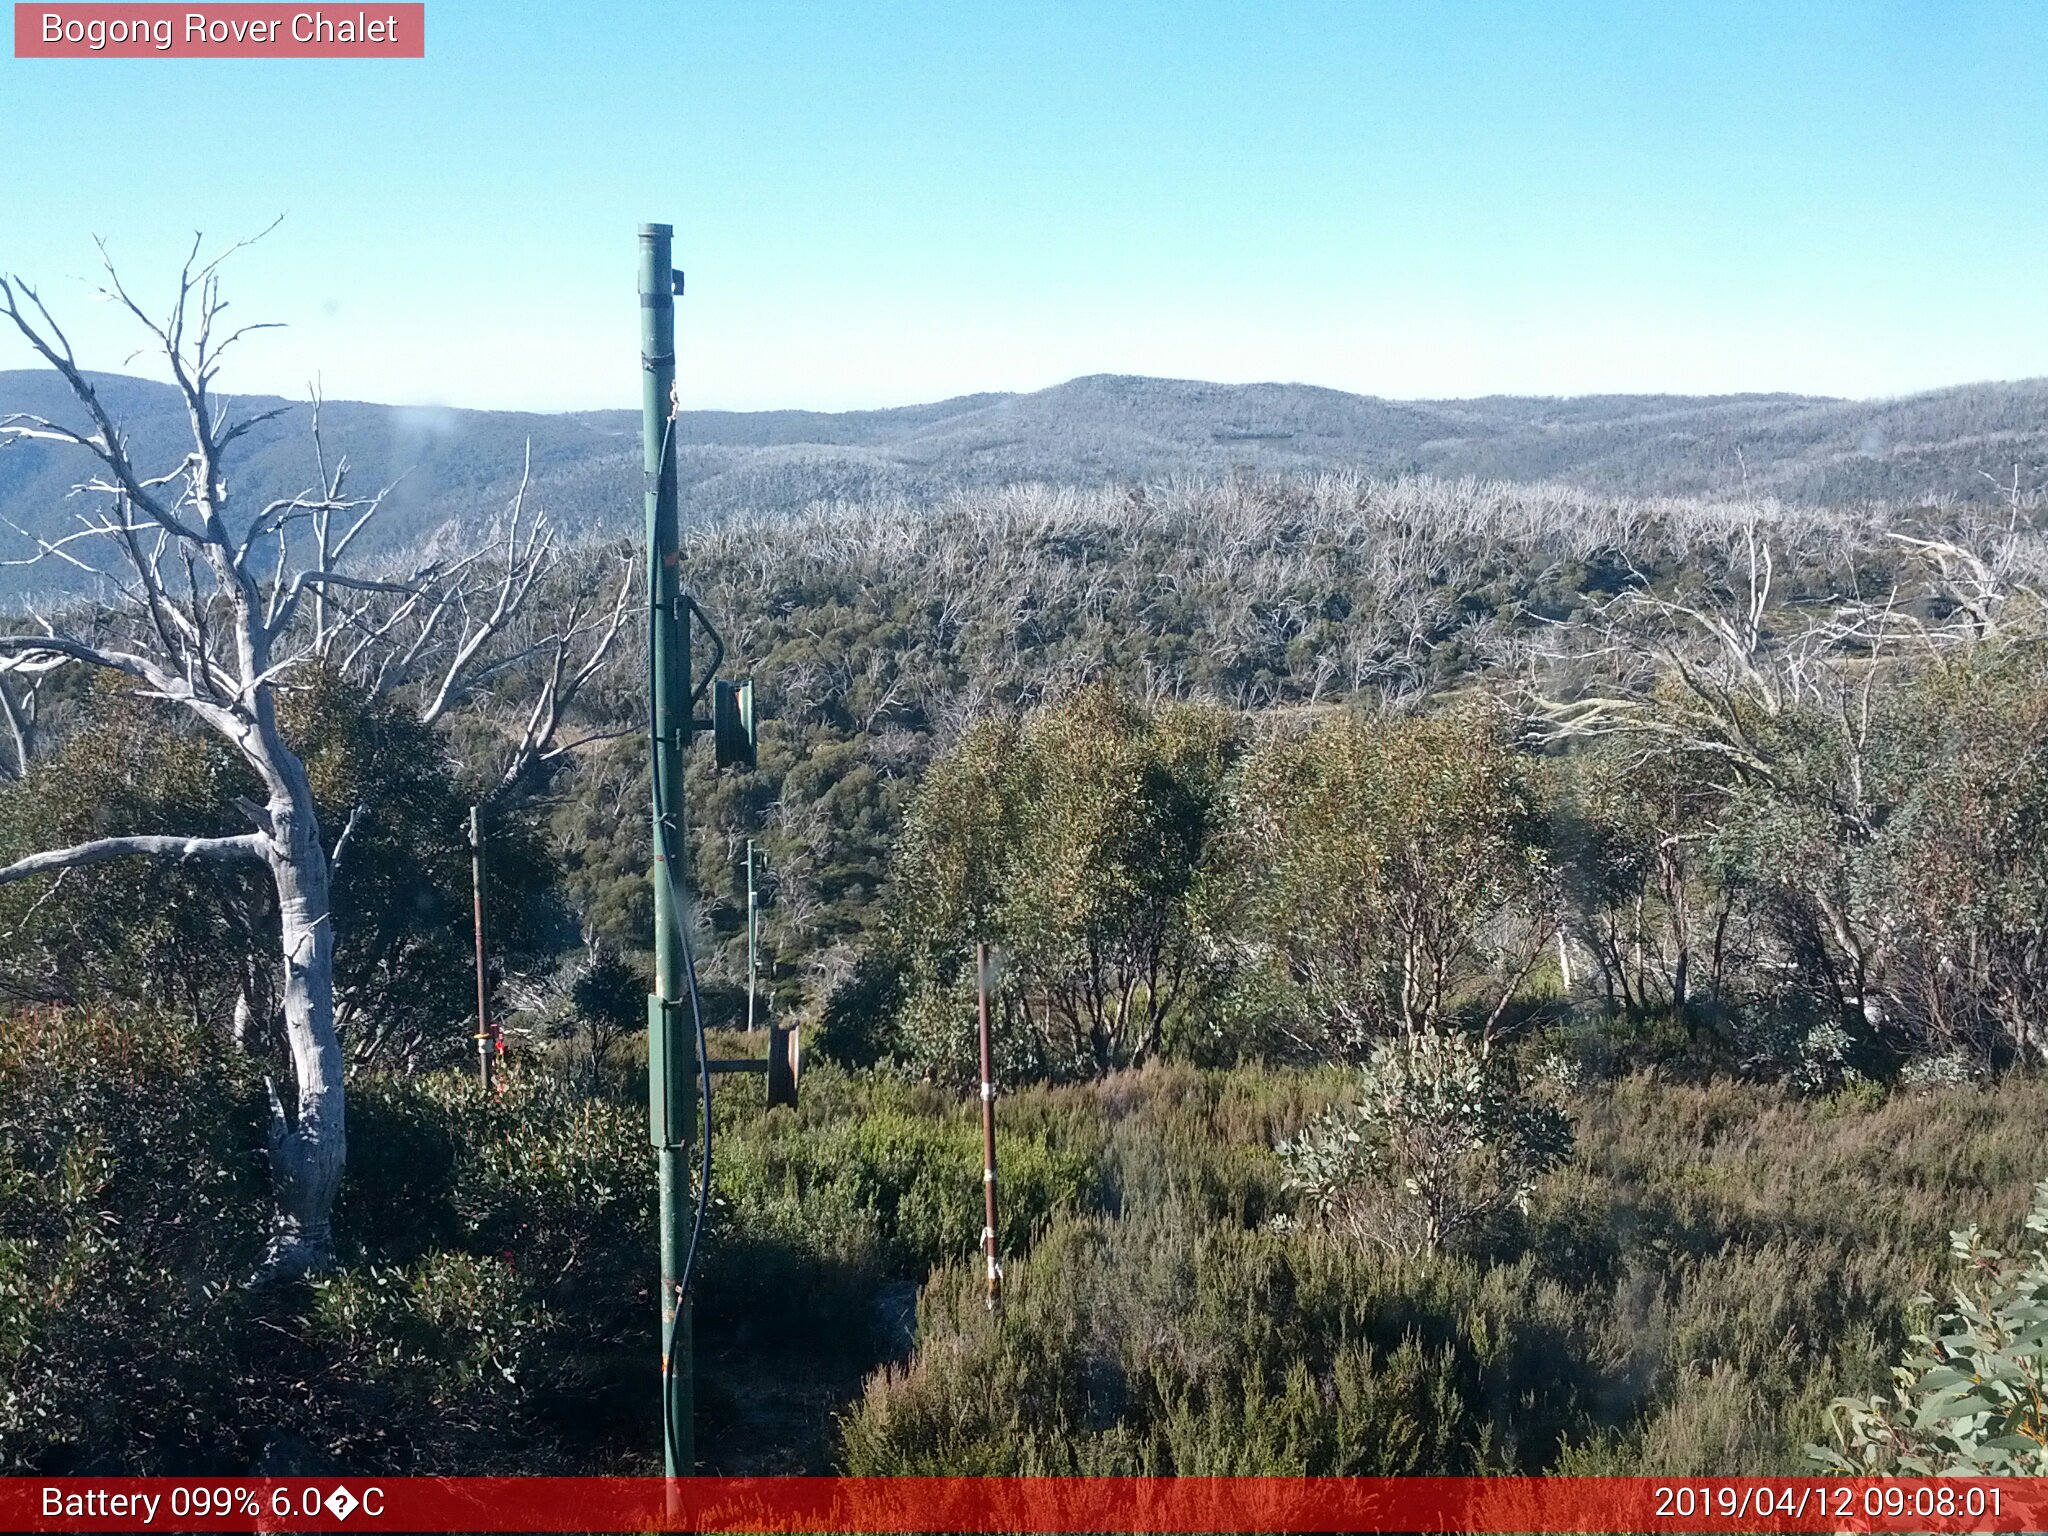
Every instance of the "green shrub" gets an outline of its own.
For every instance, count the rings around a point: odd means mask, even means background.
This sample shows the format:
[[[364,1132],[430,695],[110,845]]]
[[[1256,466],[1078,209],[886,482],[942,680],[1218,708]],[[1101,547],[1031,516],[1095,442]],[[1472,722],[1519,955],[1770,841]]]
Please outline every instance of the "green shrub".
[[[240,1286],[260,1250],[268,1208],[258,1086],[245,1058],[209,1031],[173,1020],[51,1010],[0,1018],[0,1470],[236,1473],[284,1461],[299,1470],[534,1470],[639,1418],[652,1344],[652,1203],[642,1116],[532,1077],[514,1077],[503,1097],[486,1097],[462,1077],[360,1078],[353,1086],[352,1160],[341,1211],[344,1267],[319,1284],[250,1292]]]
[[[1207,1074],[1165,1065],[1034,1098],[1048,1116],[1096,1114],[1106,1126],[1104,1211],[1054,1219],[1030,1252],[1010,1259],[1002,1314],[989,1319],[971,1259],[942,1264],[921,1294],[915,1354],[873,1375],[842,1429],[843,1467],[866,1472],[1481,1471],[1661,1474],[1796,1473],[1832,1398],[1873,1388],[1902,1340],[1903,1298],[1931,1278],[1924,1255],[1958,1201],[2005,1220],[2036,1157],[2048,1083],[2026,1081],[1884,1099],[1862,1091],[1817,1101],[1775,1085],[1628,1076],[1576,1097],[1577,1154],[1535,1186],[1514,1247],[1487,1243],[1417,1265],[1311,1224],[1276,1231],[1268,1219],[1286,1170],[1271,1148],[1314,1120],[1342,1090],[1338,1074],[1247,1070]]]
[[[2025,1253],[2010,1255],[1990,1246],[1974,1224],[1953,1234],[1952,1253],[1962,1272],[1949,1309],[1913,1337],[1909,1351],[1892,1372],[1894,1389],[1865,1398],[1845,1397],[1834,1402],[1832,1415],[1840,1449],[1815,1446],[1810,1453],[1825,1466],[1859,1475],[2040,1477],[2048,1474],[2048,1286],[2048,1180],[2037,1186],[2026,1228],[2038,1238]],[[1931,1310],[1935,1298],[1923,1294],[1914,1305]]]
[[[260,1246],[265,1211],[255,1084],[205,1032],[174,1020],[121,1018],[92,1012],[38,1009],[0,1020],[0,1473],[182,1470],[235,1414],[235,1396],[219,1365],[218,1334],[237,1327],[249,1308],[230,1282],[246,1274]]]
[[[1561,1293],[1525,1265],[1487,1269],[1457,1260],[1423,1271],[1311,1231],[1284,1233],[1213,1224],[1179,1208],[1114,1221],[1099,1217],[1057,1222],[1029,1255],[1011,1264],[999,1316],[986,1313],[973,1265],[948,1266],[921,1295],[920,1350],[909,1364],[877,1374],[845,1427],[845,1467],[855,1474],[991,1473],[1392,1475],[1471,1472],[1547,1463],[1565,1438],[1588,1423],[1599,1379]]]
[[[1332,1109],[1279,1148],[1289,1168],[1288,1186],[1306,1196],[1321,1219],[1348,1234],[1377,1243],[1396,1255],[1414,1257],[1485,1239],[1508,1213],[1525,1211],[1537,1179],[1571,1155],[1571,1122],[1556,1105],[1526,1089],[1510,1054],[1464,1034],[1425,1030],[1379,1044],[1358,1076],[1358,1101],[1347,1109]]]
[[[1937,1282],[1934,1259],[1959,1207],[1994,1231],[2019,1223],[2048,1113],[2048,1081],[2020,1077],[1885,1096],[1871,1085],[1816,1100],[1779,1085],[1628,1074],[1572,1096],[1577,1151],[1533,1186],[1517,1231],[1418,1263],[1311,1223],[1275,1228],[1300,1203],[1276,1149],[1356,1090],[1345,1071],[1155,1064],[1085,1084],[1029,1088],[1000,1100],[1007,1305],[993,1320],[981,1303],[978,1104],[890,1074],[817,1068],[797,1112],[766,1111],[756,1079],[720,1084],[717,1198],[697,1293],[700,1447],[716,1471],[1795,1472],[1836,1397],[1867,1401],[1906,1342],[1906,1297]],[[0,1017],[0,1457],[9,1471],[649,1471],[655,1213],[643,1107],[517,1072],[500,1098],[455,1075],[356,1078],[340,1271],[316,1285],[241,1291],[264,1232],[260,1093],[239,1056],[188,1024],[62,1012]],[[1970,1282],[1996,1322],[2006,1282],[1987,1269]],[[914,1348],[904,1344],[904,1300],[920,1279]],[[2022,1300],[2040,1283],[2033,1253],[2017,1264]]]
[[[501,1445],[534,1439],[532,1400],[523,1389],[545,1355],[546,1316],[504,1260],[441,1251],[403,1268],[371,1265],[352,1268],[314,1283],[305,1344],[325,1358],[332,1373],[354,1386],[354,1461],[394,1469],[428,1451],[428,1464],[461,1465],[457,1456],[503,1466]]]
[[[859,1090],[817,1097],[820,1073],[806,1082],[808,1101],[798,1115],[760,1116],[724,1137],[715,1184],[731,1211],[720,1230],[816,1232],[814,1241],[860,1257],[878,1273],[918,1279],[941,1261],[977,1250],[982,1223],[980,1101],[870,1078]],[[1012,1251],[1024,1248],[1052,1211],[1087,1206],[1095,1198],[1097,1140],[1060,1145],[1049,1129],[1034,1125],[1033,1095],[1001,1101],[1002,1241]]]

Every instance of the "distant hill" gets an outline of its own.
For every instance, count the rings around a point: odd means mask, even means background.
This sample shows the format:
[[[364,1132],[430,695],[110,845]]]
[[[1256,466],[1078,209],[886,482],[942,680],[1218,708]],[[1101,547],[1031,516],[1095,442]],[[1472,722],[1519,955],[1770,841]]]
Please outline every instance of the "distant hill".
[[[895,409],[854,412],[689,412],[680,423],[686,504],[693,514],[796,508],[820,499],[933,498],[954,489],[1034,480],[1087,485],[1176,477],[1329,469],[1561,482],[1600,492],[1769,496],[1800,503],[1992,498],[2016,461],[2037,482],[2048,465],[2048,379],[1966,386],[1892,400],[1854,401],[1793,395],[1522,397],[1400,402],[1297,384],[1232,385],[1099,374],[1029,394],[984,394]],[[329,401],[323,419],[329,450],[348,453],[359,490],[399,480],[377,540],[386,549],[418,543],[444,524],[485,520],[501,510],[517,481],[524,444],[532,442],[535,493],[566,529],[591,533],[630,528],[639,519],[639,419],[636,410],[549,414],[401,407]],[[76,526],[65,493],[79,472],[76,455],[37,444],[0,452],[0,518],[43,534]],[[304,406],[250,434],[231,493],[244,510],[313,478]],[[94,376],[145,463],[168,465],[182,454],[183,413],[169,388],[122,376]],[[76,423],[78,414],[51,373],[0,370],[0,416],[26,411]],[[0,593],[61,584],[55,571],[0,567]],[[22,536],[0,524],[0,559],[27,552]],[[247,396],[237,406],[253,412],[285,401]]]

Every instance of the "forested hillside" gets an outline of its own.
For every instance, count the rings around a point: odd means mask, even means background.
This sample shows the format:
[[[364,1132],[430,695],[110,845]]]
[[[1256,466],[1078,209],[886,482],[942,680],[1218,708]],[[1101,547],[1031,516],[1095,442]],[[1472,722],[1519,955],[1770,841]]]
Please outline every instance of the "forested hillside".
[[[1962,1456],[2040,1427],[2026,1401],[1947,1441],[1879,1392],[1957,1225],[2017,1233],[2039,1159],[2048,879],[2048,681],[2037,502],[1823,506],[1327,472],[1020,486],[735,513],[699,522],[684,541],[686,579],[757,682],[763,722],[757,770],[690,769],[696,935],[717,1053],[744,1054],[744,844],[757,842],[768,1006],[808,1035],[802,1108],[767,1111],[752,1080],[719,1087],[716,1196],[698,1306],[702,1449],[714,1470],[1251,1472],[1772,1471]],[[0,1465],[9,1470],[645,1470],[650,1464],[653,1221],[642,1048],[649,911],[640,610],[627,546],[546,540],[532,519],[553,462],[537,442],[528,503],[465,554],[355,584],[331,552],[346,487],[286,511],[318,576],[245,572],[233,538],[191,534],[227,582],[51,605],[7,634],[0,869]],[[348,1099],[348,1159],[324,1252],[279,1260],[275,1154],[297,1023],[278,927],[295,919],[269,866],[286,795],[238,743],[240,695],[212,634],[238,623],[290,660],[274,730],[299,763],[332,883],[333,1021]],[[983,1310],[971,956],[995,944],[1006,1304]],[[493,1005],[509,1034],[503,1094],[475,1087],[466,824],[475,803],[488,831]],[[37,864],[45,849],[99,840],[159,856]],[[1988,1307],[2030,1280],[1983,1261]]]
[[[1975,1223],[1962,1337],[2009,1338],[2048,1262],[2004,1255],[2039,1165],[2048,975],[2048,545],[2022,455],[2032,390],[1995,388],[1871,409],[1779,399],[1398,405],[1322,392],[1086,378],[1057,391],[861,417],[695,420],[698,505],[679,552],[685,582],[759,686],[758,765],[687,768],[689,924],[713,1052],[744,1054],[748,845],[757,849],[765,1010],[809,1041],[801,1109],[767,1108],[756,1078],[722,1087],[696,1306],[700,1447],[711,1469],[882,1473],[1378,1473],[2039,1468],[2048,1433],[2022,1357],[1959,1420],[1925,1359],[1892,1375],[1951,1227]],[[3,1470],[647,1470],[653,1463],[653,1186],[644,1123],[650,912],[643,562],[605,509],[631,505],[632,432],[613,418],[418,418],[330,405],[312,433],[218,395],[212,268],[187,277],[163,330],[185,436],[142,384],[85,375],[31,294],[0,282],[0,308],[58,378],[0,425],[26,603],[0,633],[0,1460]],[[1909,465],[1923,443],[1967,495],[1856,503],[1758,496],[1853,427],[1861,469]],[[1002,1307],[983,1306],[973,955],[985,943],[1000,1085]],[[1734,456],[1746,496],[1642,499],[1601,485],[1722,475],[1719,442],[1756,439]],[[1415,476],[1453,451],[1533,467],[1551,483]],[[490,957],[477,1024],[471,925],[480,894]]]
[[[817,501],[903,499],[925,504],[953,492],[1032,483],[1092,487],[1162,479],[1331,471],[1561,483],[1609,494],[1751,496],[1808,504],[1998,500],[2017,466],[2026,490],[2048,477],[2048,386],[2039,381],[1975,385],[1885,401],[1844,401],[1778,394],[1716,397],[1644,396],[1394,401],[1295,384],[1235,385],[1099,375],[1028,394],[986,394],[903,408],[843,413],[689,411],[678,420],[685,502],[699,515],[799,510]],[[332,441],[347,448],[361,487],[393,486],[388,508],[366,547],[392,554],[488,521],[513,493],[528,444],[549,513],[566,529],[587,533],[628,532],[637,510],[638,416],[626,411],[538,414],[331,402],[323,408]],[[299,492],[313,475],[306,404],[253,396],[238,403],[251,414],[291,407],[242,440],[243,491],[253,503]],[[71,531],[65,456],[47,445],[21,444],[0,460],[0,519],[46,537]],[[174,391],[131,378],[93,376],[145,458],[175,448],[186,423]],[[53,375],[0,371],[0,418],[24,411],[71,423],[75,407]],[[79,583],[80,572],[0,568],[0,595]]]

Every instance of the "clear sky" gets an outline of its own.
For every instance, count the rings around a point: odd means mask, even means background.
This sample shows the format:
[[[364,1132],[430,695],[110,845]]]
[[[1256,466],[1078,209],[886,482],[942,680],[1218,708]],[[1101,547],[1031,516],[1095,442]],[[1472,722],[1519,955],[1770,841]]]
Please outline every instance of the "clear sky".
[[[644,220],[672,221],[690,282],[682,318],[684,387],[692,405],[844,409],[1051,384],[1090,371],[1309,382],[1390,396],[1782,389],[1865,396],[2048,372],[2048,3],[1482,0],[818,0],[429,0],[425,61],[0,61],[0,267],[39,280],[96,364],[120,367],[129,345],[86,285],[103,234],[140,289],[158,291],[193,228],[227,238],[286,221],[230,270],[238,315],[290,323],[251,344],[230,383],[298,395],[316,371],[330,397],[552,410],[636,402],[634,230]],[[19,344],[0,337],[0,368],[26,361]]]

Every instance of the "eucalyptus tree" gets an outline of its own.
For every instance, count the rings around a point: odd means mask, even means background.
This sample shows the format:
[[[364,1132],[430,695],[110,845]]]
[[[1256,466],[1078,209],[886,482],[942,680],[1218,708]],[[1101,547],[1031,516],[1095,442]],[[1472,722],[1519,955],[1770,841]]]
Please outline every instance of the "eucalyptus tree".
[[[997,1002],[1004,1014],[1004,1039],[1031,1069],[1095,1076],[1157,1056],[1206,982],[1202,878],[1234,742],[1235,718],[1214,706],[1175,704],[1148,711],[1112,685],[1098,681],[1015,719],[997,716],[978,721],[931,768],[907,817],[895,872],[895,930],[912,972],[906,1020],[910,1053],[937,1074],[963,1071],[960,992],[972,985],[971,953],[979,940],[993,942],[1006,956]]]
[[[1757,986],[1774,1006],[1784,977],[1825,1010],[1829,1029],[1883,1054],[1931,1049],[2038,1055],[2048,1048],[2032,1016],[2048,989],[2048,959],[2038,941],[2048,889],[2036,835],[2044,784],[2038,766],[2048,731],[2041,580],[2048,548],[2015,511],[2003,528],[1972,519],[1933,535],[1893,530],[1830,565],[1792,547],[1783,528],[1749,515],[1688,594],[1641,577],[1592,616],[1522,689],[1529,735],[1546,744],[1605,742],[1636,779],[1681,787],[1684,815],[1653,811],[1666,850],[1689,840],[1757,897],[1775,953],[1759,956]],[[1672,865],[1665,900],[1682,904],[1716,882]],[[1791,570],[1804,572],[1807,594],[1782,591]]]
[[[1492,710],[1469,709],[1376,718],[1359,711],[1328,712],[1301,727],[1283,725],[1246,756],[1230,784],[1227,848],[1233,890],[1228,942],[1244,982],[1278,984],[1270,1022],[1298,1051],[1361,1056],[1380,1040],[1442,1030],[1463,1019],[1490,1039],[1555,935],[1557,902],[1524,765]]]
[[[314,478],[305,491],[244,511],[229,500],[237,444],[285,407],[239,416],[216,388],[225,356],[259,325],[232,327],[219,281],[223,254],[204,260],[196,239],[161,319],[141,307],[108,260],[103,294],[140,326],[184,406],[189,444],[175,463],[143,464],[37,290],[16,277],[0,278],[0,314],[67,387],[78,414],[70,421],[20,414],[0,420],[0,448],[43,443],[78,452],[86,472],[74,491],[86,508],[71,533],[34,535],[35,557],[75,569],[98,585],[98,601],[30,618],[0,636],[0,674],[21,680],[61,666],[111,673],[135,693],[177,709],[228,744],[252,774],[260,795],[232,797],[247,831],[198,835],[175,827],[45,849],[0,868],[0,884],[135,857],[261,868],[276,891],[276,997],[296,1091],[291,1109],[270,1082],[269,1149],[275,1211],[260,1276],[320,1270],[331,1262],[331,1211],[347,1155],[343,1057],[336,1027],[332,881],[370,804],[355,805],[338,829],[322,829],[306,764],[280,723],[279,693],[336,674],[377,692],[403,692],[429,726],[486,697],[489,681],[523,665],[540,671],[539,697],[515,731],[505,783],[562,747],[554,738],[577,691],[600,671],[629,609],[626,582],[611,603],[572,604],[564,621],[536,624],[531,598],[558,564],[558,545],[544,515],[527,511],[525,487],[492,538],[405,569],[370,570],[349,559],[387,494],[353,495],[344,458],[330,460],[313,419]]]

